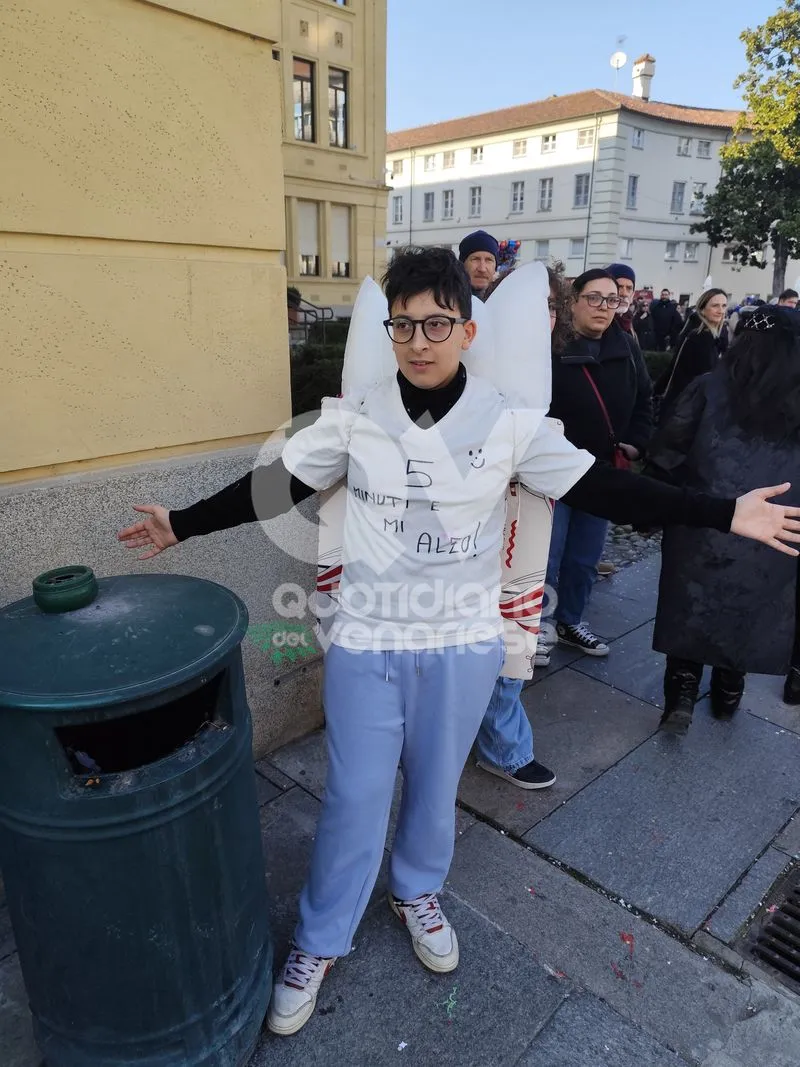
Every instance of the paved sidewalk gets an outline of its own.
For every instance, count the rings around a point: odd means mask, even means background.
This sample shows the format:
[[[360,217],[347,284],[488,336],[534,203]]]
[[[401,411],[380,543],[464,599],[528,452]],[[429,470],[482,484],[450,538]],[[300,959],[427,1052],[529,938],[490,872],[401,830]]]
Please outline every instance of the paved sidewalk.
[[[373,1067],[394,1062],[409,1067],[686,1067],[797,1067],[800,1062],[800,999],[738,955],[739,936],[775,881],[800,853],[800,712],[780,703],[781,679],[752,678],[741,710],[732,723],[717,723],[701,703],[689,735],[680,741],[657,733],[662,662],[649,648],[658,569],[658,558],[639,563],[597,586],[588,622],[613,645],[609,660],[590,660],[559,650],[526,690],[525,703],[535,728],[538,758],[559,772],[555,787],[538,793],[523,792],[469,765],[460,787],[455,858],[442,901],[460,936],[462,963],[452,976],[432,976],[416,961],[404,930],[387,908],[383,873],[350,956],[339,962],[322,987],[315,1018],[293,1039],[264,1036],[251,1067]],[[319,732],[279,750],[257,766],[262,828],[278,960],[282,959],[292,929],[325,781],[324,736]],[[3,1067],[39,1067],[7,919],[0,911],[0,1062]]]

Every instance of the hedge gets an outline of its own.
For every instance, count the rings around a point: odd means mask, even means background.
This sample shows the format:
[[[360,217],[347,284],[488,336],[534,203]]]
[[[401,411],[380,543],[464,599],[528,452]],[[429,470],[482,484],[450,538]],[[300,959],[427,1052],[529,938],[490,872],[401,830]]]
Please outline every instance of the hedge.
[[[343,339],[337,343],[309,343],[296,349],[292,354],[290,363],[291,369],[292,410],[294,416],[319,409],[322,396],[338,396],[341,390],[341,380],[345,345]],[[643,355],[651,377],[654,383],[669,365],[673,353],[647,351]],[[327,325],[341,326],[346,324],[336,323]]]

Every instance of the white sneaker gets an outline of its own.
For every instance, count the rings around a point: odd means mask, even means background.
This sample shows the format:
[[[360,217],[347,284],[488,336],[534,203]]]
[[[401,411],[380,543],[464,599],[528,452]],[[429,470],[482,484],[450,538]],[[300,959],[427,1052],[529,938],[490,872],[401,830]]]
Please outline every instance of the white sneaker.
[[[293,948],[290,952],[282,972],[275,982],[266,1022],[270,1031],[284,1036],[293,1034],[300,1030],[313,1014],[320,985],[329,972],[336,958],[322,958]]]
[[[441,910],[437,895],[432,893],[418,897],[411,901],[398,901],[390,893],[389,900],[391,909],[407,927],[411,937],[414,951],[423,964],[432,971],[439,973],[446,973],[455,969],[459,961],[459,949],[455,932]]]

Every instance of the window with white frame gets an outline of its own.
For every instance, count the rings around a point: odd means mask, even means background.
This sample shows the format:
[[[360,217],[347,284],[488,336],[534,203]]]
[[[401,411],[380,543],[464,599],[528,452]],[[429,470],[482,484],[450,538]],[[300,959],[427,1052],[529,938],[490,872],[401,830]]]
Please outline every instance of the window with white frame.
[[[673,182],[672,191],[670,211],[677,214],[682,213],[684,209],[684,205],[686,186],[686,182]]]
[[[722,263],[726,263],[730,264],[735,262],[735,255],[734,248],[730,246],[724,248],[721,259]]]
[[[424,157],[424,170],[427,172],[434,171],[436,168],[436,154],[426,154]]]
[[[404,160],[401,158],[392,161],[392,165],[391,170],[392,177],[397,177],[403,175],[404,165]]]
[[[538,191],[538,211],[548,211],[552,210],[553,192],[553,178],[544,178],[539,180]]]
[[[689,156],[691,151],[691,137],[679,137],[677,145],[677,155],[682,156]]]
[[[342,278],[349,278],[351,274],[351,206],[331,204],[331,273],[333,277]]]
[[[446,220],[454,218],[454,189],[444,189],[442,195],[442,219]]]
[[[524,209],[524,203],[525,181],[516,181],[512,183],[511,192],[511,213],[521,213]]]
[[[472,186],[469,192],[469,217],[479,217],[481,213],[482,199],[482,186]]]
[[[455,151],[453,150],[443,152],[443,169],[452,169],[455,165]]]
[[[299,276],[320,276],[319,231],[319,205],[317,201],[297,200],[297,221],[298,231],[297,235],[299,259]]]
[[[574,238],[570,239],[569,248],[569,258],[583,258],[585,254],[585,249],[586,243],[585,238],[581,237],[582,238]]]
[[[631,259],[633,256],[634,242],[634,238],[622,238],[620,241],[620,255],[622,259]]]
[[[398,225],[403,223],[403,196],[392,196],[392,220],[393,224]]]
[[[707,182],[692,182],[692,193],[690,207],[690,213],[703,215],[705,208],[704,204],[706,193]]]
[[[686,242],[684,250],[684,260],[687,262],[696,262],[698,257],[699,242]]]
[[[575,175],[574,197],[573,204],[573,208],[583,208],[588,207],[590,194],[590,173],[582,173]]]
[[[435,196],[434,192],[425,192],[424,196],[423,219],[424,222],[430,222],[434,221],[435,201]]]
[[[632,132],[632,147],[636,149],[644,149],[645,145],[645,130],[641,128],[634,128]]]
[[[513,158],[520,158],[527,155],[527,139],[518,139],[513,141],[512,154]]]
[[[580,148],[593,147],[595,140],[595,132],[594,128],[590,127],[579,130],[577,136],[577,147]]]
[[[544,155],[555,151],[556,147],[556,134],[550,134],[548,135],[543,135],[541,139],[541,151]]]
[[[665,260],[677,260],[678,254],[678,242],[667,242],[665,252]]]
[[[550,252],[549,247],[549,240],[537,240],[535,247],[535,258],[538,260],[548,260]]]
[[[712,142],[709,140],[698,140],[697,145],[697,158],[711,158],[711,148]]]
[[[482,145],[480,146],[473,146],[471,149],[471,163],[475,164],[483,162],[484,154],[484,149]]]
[[[631,173],[628,177],[626,199],[626,209],[633,210],[637,209],[638,193],[638,188],[639,176]]]

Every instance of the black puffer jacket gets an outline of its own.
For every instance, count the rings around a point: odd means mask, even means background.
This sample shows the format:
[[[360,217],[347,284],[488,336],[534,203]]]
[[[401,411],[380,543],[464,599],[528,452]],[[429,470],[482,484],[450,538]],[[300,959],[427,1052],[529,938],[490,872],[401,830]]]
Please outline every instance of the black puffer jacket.
[[[653,648],[668,655],[746,673],[785,674],[789,665],[795,621],[795,586],[797,560],[760,543],[711,530],[674,526],[665,528],[662,546],[662,565]],[[796,476],[800,463],[800,438],[775,443],[748,434],[735,423],[728,397],[727,368],[723,362],[713,373],[696,378],[680,396],[673,415],[652,442],[647,473],[683,487],[728,498],[737,497],[757,487],[791,481],[796,484],[778,502],[788,505],[800,504],[800,487]]]
[[[586,376],[587,370],[603,398],[613,426],[616,443],[628,443],[644,453],[653,430],[651,380],[638,345],[615,321],[597,342],[580,336],[569,343],[563,353],[553,355],[552,401],[549,415],[564,422],[566,438],[578,447],[584,448],[601,460],[612,461],[614,445],[599,403]]]
[[[667,340],[671,343],[677,338],[683,326],[683,321],[674,301],[661,299],[651,301],[649,308],[656,340],[662,342]]]

